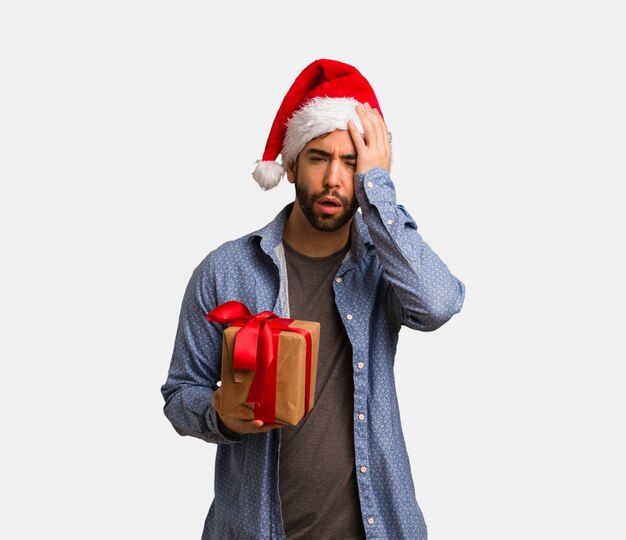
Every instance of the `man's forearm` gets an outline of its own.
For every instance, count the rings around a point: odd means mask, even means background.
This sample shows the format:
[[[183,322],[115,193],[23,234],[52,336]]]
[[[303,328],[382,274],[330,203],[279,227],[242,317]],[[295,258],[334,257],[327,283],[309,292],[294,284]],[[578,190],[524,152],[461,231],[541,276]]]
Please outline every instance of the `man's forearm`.
[[[452,275],[448,268],[421,237],[417,231],[417,225],[410,215],[402,206],[397,204],[395,189],[388,172],[383,168],[373,168],[364,174],[360,173],[355,174],[355,191],[364,219],[373,242],[376,247],[383,270],[400,305],[401,323],[413,328],[425,331],[435,330],[461,310],[464,299],[465,288],[462,282]]]

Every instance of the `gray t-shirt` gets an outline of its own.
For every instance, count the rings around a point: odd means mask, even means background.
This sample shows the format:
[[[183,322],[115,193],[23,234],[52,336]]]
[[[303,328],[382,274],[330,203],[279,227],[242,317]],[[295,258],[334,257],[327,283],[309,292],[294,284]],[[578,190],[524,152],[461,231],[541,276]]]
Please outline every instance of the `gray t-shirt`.
[[[357,540],[365,539],[357,487],[353,429],[354,409],[354,390],[352,368],[352,349],[334,301],[333,282],[337,271],[347,251],[347,247],[327,257],[315,258],[301,254],[284,242],[288,275],[290,318],[317,321],[321,324],[319,354],[314,407],[301,424],[281,428],[281,445],[279,463],[279,491],[286,534],[289,540],[309,539],[324,540]]]

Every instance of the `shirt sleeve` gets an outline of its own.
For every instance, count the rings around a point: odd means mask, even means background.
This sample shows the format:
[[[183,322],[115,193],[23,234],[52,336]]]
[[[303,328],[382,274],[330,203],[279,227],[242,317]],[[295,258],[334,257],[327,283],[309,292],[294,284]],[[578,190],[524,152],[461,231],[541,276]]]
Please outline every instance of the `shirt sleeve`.
[[[431,331],[438,328],[459,312],[464,302],[465,285],[451,273],[448,268],[418,233],[416,223],[404,207],[396,203],[395,188],[387,170],[377,167],[363,173],[355,173],[355,192],[363,217],[379,257],[389,287],[387,296],[389,313],[398,324],[422,331]]]
[[[245,436],[228,430],[220,421],[216,411],[211,404],[213,393],[218,388],[217,381],[221,379],[221,361],[222,333],[221,326],[206,320],[206,313],[216,306],[209,255],[195,270],[187,286],[181,308],[174,348],[167,379],[161,390],[165,402],[164,412],[179,435],[196,437],[211,443],[222,444],[230,444],[243,441]]]

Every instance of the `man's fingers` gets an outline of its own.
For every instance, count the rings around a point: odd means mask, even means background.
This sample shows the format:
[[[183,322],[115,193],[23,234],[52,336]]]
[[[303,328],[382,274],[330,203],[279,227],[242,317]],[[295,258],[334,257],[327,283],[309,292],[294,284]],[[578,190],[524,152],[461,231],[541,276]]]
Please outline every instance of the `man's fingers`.
[[[220,393],[221,388],[219,388],[213,393],[212,400],[212,407],[217,410],[219,410],[221,394]]]
[[[364,137],[354,134],[359,132],[353,122],[349,122],[349,128],[357,153],[357,165],[356,172],[364,173],[375,167],[382,167],[389,170],[390,164],[391,149],[388,130],[382,116],[378,110],[371,107],[368,103],[356,105],[356,110],[363,128]]]
[[[263,432],[270,431],[270,430],[284,427],[284,425],[275,423],[277,424],[268,423],[263,425],[257,429],[257,432]]]
[[[377,143],[378,135],[374,121],[374,114],[371,108],[367,102],[366,104],[357,106],[356,109],[363,126],[366,144],[370,146]]]
[[[253,425],[257,432],[263,432],[278,428],[284,427],[284,424],[274,423],[266,423],[260,420],[253,420],[248,423]]]
[[[391,147],[390,146],[390,141],[388,128],[379,110],[374,108],[375,117],[377,118],[381,136],[381,140],[384,141],[384,145],[386,149],[390,151]]]
[[[273,429],[285,427],[283,424],[273,423],[265,423],[260,420],[245,420],[234,418],[222,418],[222,421],[229,430],[239,433],[247,433],[251,434],[256,433],[262,433]]]
[[[356,108],[362,123],[365,135],[365,144],[370,148],[377,152],[383,150],[390,153],[391,149],[388,129],[384,120],[379,110],[371,107],[368,102],[363,105]]]
[[[367,110],[370,114],[369,117],[371,124],[370,124],[372,128],[375,133],[375,139],[381,143],[384,148],[388,145],[388,130],[383,118],[378,109],[372,108],[367,102],[365,105]]]
[[[356,125],[352,120],[348,120],[348,130],[350,134],[356,150],[357,154],[365,148],[365,144],[364,140],[359,131]]]
[[[260,433],[285,426],[283,424],[273,423],[266,423],[261,420],[256,419],[252,420],[245,420],[237,418],[227,417],[223,417],[220,415],[221,422],[231,431],[242,434],[247,433]],[[219,413],[219,409],[221,398],[221,387],[214,391],[212,398],[212,407]]]

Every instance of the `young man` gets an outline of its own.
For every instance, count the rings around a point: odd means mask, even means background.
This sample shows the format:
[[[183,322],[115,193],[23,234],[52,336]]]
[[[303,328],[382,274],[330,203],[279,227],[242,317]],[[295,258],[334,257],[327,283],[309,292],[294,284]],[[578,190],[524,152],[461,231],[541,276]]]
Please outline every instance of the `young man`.
[[[421,238],[414,220],[402,206],[396,204],[394,186],[389,175],[391,152],[389,134],[374,92],[366,79],[352,66],[325,58],[309,64],[295,80],[278,111],[262,159],[252,175],[265,190],[275,186],[285,171],[297,195],[265,228],[225,244],[210,253],[194,271],[184,297],[169,376],[162,389],[166,415],[180,435],[191,435],[216,444],[215,496],[208,513],[202,539],[426,539],[426,528],[416,497],[401,426],[393,372],[395,350],[401,325],[423,331],[434,331],[462,309],[465,287]],[[269,310],[280,316],[321,322],[315,406],[299,425],[289,426],[219,417],[222,325],[207,322],[205,314],[230,299],[245,303],[253,313]],[[280,152],[283,165],[274,162]]]

